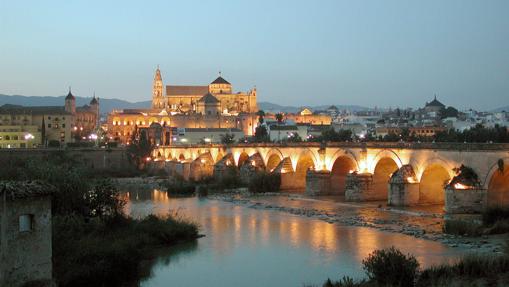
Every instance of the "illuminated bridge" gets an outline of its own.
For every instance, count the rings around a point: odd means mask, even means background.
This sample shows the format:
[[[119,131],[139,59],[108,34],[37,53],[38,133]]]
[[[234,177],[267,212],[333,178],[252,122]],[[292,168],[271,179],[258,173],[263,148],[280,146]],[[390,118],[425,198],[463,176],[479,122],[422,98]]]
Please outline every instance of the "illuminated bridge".
[[[227,168],[239,168],[242,179],[247,181],[256,172],[265,171],[281,175],[281,190],[304,192],[311,195],[343,195],[346,201],[362,201],[387,200],[390,205],[402,206],[424,204],[444,204],[446,211],[450,213],[481,212],[487,206],[498,205],[509,206],[509,144],[413,143],[309,143],[279,144],[266,143],[260,144],[169,146],[157,147],[153,152],[154,166],[165,169],[173,174],[179,174],[187,179],[196,180],[210,176],[221,177]],[[450,182],[458,175],[454,169],[463,165],[469,167],[477,174],[478,184],[473,185],[457,180]]]

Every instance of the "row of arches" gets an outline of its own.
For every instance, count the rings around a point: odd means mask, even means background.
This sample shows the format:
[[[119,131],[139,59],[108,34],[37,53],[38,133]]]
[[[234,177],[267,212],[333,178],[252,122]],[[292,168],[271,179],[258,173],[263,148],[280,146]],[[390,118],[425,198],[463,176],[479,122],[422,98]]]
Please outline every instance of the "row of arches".
[[[240,168],[249,160],[255,157],[260,159],[255,163],[268,172],[273,172],[283,160],[287,160],[291,163],[293,175],[292,182],[298,190],[304,191],[306,184],[306,174],[309,169],[317,169],[317,155],[305,148],[299,155],[285,158],[279,150],[275,149],[266,152],[263,157],[261,152],[255,151],[250,154],[245,151],[240,152],[234,164]],[[450,164],[445,161],[434,160],[425,164],[419,168],[419,203],[426,204],[444,204],[444,185],[451,180],[452,173]],[[376,155],[373,161],[374,166],[369,168],[372,172],[372,181],[373,189],[379,194],[379,198],[387,198],[389,186],[389,180],[392,174],[402,166],[401,161],[393,152],[383,151]],[[331,194],[344,194],[348,174],[361,168],[354,156],[344,151],[339,151],[332,158],[333,162],[329,162]],[[498,168],[495,162],[491,170],[483,181],[488,194],[488,204],[509,206],[509,167],[503,168]],[[216,157],[207,156],[207,164],[215,164],[225,157],[222,153],[217,153]],[[175,154],[174,159],[182,161],[186,160],[186,154],[183,152]],[[509,166],[509,159],[505,159],[505,165]]]

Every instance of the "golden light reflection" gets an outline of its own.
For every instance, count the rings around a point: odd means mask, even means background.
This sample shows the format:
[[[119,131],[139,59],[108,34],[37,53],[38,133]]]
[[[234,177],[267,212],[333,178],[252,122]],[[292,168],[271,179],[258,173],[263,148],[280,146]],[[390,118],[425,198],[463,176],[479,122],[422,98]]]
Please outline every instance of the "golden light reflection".
[[[310,241],[312,249],[316,251],[323,250],[329,252],[336,252],[337,248],[338,239],[337,241],[336,227],[334,225],[319,221],[313,221],[311,230],[312,230]]]
[[[152,195],[153,200],[157,203],[165,203],[169,202],[169,200],[168,193],[164,191],[161,191],[157,189],[154,189]]]

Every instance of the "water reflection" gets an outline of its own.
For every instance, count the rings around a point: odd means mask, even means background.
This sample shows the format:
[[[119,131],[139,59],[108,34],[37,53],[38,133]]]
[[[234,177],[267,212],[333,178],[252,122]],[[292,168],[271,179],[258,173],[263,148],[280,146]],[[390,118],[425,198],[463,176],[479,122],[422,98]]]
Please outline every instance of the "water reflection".
[[[304,283],[321,284],[327,277],[336,278],[347,275],[357,278],[363,277],[361,262],[374,249],[384,248],[395,245],[405,253],[413,253],[424,266],[440,263],[456,257],[461,251],[448,248],[438,243],[416,239],[408,236],[377,231],[373,229],[354,227],[344,227],[322,221],[287,214],[276,211],[251,209],[219,201],[194,198],[173,198],[158,190],[146,191],[130,191],[126,211],[135,217],[144,216],[150,213],[164,215],[171,211],[178,210],[179,214],[190,218],[198,223],[205,238],[201,238],[191,252],[179,252],[168,254],[163,254],[152,269],[152,276],[142,281],[141,286],[300,286]]]

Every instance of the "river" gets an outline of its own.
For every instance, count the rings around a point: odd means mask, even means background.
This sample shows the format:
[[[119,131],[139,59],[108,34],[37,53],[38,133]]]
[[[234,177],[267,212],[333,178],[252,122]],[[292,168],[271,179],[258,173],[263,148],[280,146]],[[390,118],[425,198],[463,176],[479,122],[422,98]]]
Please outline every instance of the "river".
[[[364,277],[361,262],[372,250],[389,247],[394,245],[405,253],[413,253],[424,267],[454,260],[466,251],[461,249],[451,248],[438,242],[424,240],[401,234],[385,232],[370,228],[341,226],[310,218],[284,213],[274,210],[255,209],[217,200],[202,198],[170,198],[166,193],[154,190],[128,192],[127,213],[134,217],[141,217],[151,213],[161,215],[173,212],[199,223],[200,233],[206,235],[193,244],[183,244],[171,249],[160,256],[152,266],[151,275],[140,282],[140,286],[147,287],[178,286],[291,286],[296,287],[311,284],[319,286],[328,278],[337,279],[345,275],[358,279]]]

